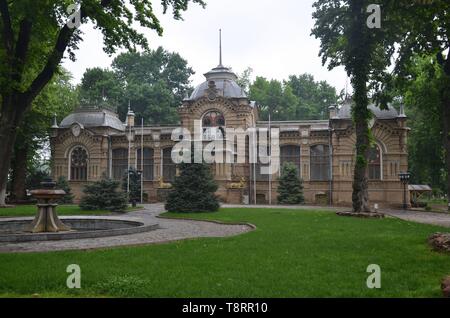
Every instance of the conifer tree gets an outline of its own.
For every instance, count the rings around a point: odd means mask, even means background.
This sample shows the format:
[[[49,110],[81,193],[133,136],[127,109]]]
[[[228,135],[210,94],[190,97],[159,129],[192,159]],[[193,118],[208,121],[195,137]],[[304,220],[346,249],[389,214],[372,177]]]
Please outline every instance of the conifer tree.
[[[62,198],[58,200],[58,203],[61,204],[69,204],[73,203],[73,200],[74,196],[71,191],[71,189],[68,183],[66,178],[62,176],[60,176],[57,181],[56,186],[57,189],[60,189],[65,191],[66,193]]]
[[[300,204],[304,202],[303,189],[302,180],[298,176],[298,169],[293,163],[288,162],[283,165],[281,175],[279,182],[278,193],[278,203],[283,204]]]
[[[83,190],[85,196],[83,197],[79,206],[85,210],[107,210],[115,212],[122,212],[126,210],[128,201],[127,194],[119,191],[118,192],[119,182],[104,177],[99,181],[95,182],[91,184],[87,184]]]
[[[199,212],[213,212],[218,210],[220,206],[218,198],[215,194],[218,188],[218,186],[211,173],[209,166],[203,163],[183,163],[179,165],[180,171],[180,175],[175,180],[173,184],[173,189],[169,194],[165,208],[170,212],[186,213]]]

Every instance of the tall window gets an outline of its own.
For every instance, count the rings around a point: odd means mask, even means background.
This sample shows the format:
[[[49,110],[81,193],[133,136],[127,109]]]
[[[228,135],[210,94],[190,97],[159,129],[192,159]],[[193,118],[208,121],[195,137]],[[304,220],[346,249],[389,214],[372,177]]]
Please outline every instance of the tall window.
[[[380,148],[376,145],[369,150],[369,160],[368,164],[369,178],[371,180],[381,180],[381,155]]]
[[[164,182],[173,182],[175,178],[176,174],[176,165],[173,161],[171,157],[172,148],[166,148],[164,149],[163,150],[163,178]]]
[[[260,153],[260,146],[261,148],[264,146],[260,145],[259,144],[256,150],[257,152],[257,158],[255,158],[257,161],[255,165],[256,179],[258,181],[269,181],[269,175],[270,169],[269,171],[270,164],[266,162],[270,162],[270,148],[268,145],[265,153]],[[264,174],[263,171],[263,167],[264,169]]]
[[[143,180],[150,181],[154,179],[154,153],[153,149],[149,148],[144,148],[143,151],[144,156],[143,157]],[[141,149],[137,149],[137,165],[138,169],[141,169]]]
[[[210,111],[204,115],[202,120],[203,138],[205,140],[219,140],[224,139],[225,135],[225,118],[220,112],[216,111]]]
[[[72,151],[70,157],[70,179],[74,181],[83,181],[87,180],[87,176],[88,156],[87,151],[82,147],[75,147]]]
[[[123,175],[125,174],[128,169],[128,149],[124,148],[121,148],[117,149],[113,149],[112,154],[112,165],[113,179],[118,180],[122,179]]]
[[[285,163],[290,162],[294,164],[297,168],[297,174],[300,178],[300,150],[301,150],[300,146],[292,145],[288,145],[280,147],[280,167],[282,168]]]
[[[326,181],[330,179],[330,161],[329,163],[330,158],[329,145],[315,145],[310,148],[310,168],[311,180],[316,181]]]

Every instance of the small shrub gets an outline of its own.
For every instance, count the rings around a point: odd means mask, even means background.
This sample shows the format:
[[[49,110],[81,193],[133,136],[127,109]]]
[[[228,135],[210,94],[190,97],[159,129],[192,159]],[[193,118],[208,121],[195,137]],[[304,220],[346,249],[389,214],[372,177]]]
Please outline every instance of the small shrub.
[[[129,202],[132,202],[134,200],[139,203],[141,199],[141,176],[135,168],[130,168],[129,172],[130,176],[129,195]],[[122,179],[122,188],[123,192],[127,192],[128,188],[128,176],[126,171]],[[146,193],[143,193],[143,201],[145,201],[146,196],[148,200],[148,196]]]
[[[62,198],[58,200],[58,203],[61,204],[69,204],[73,203],[73,200],[74,196],[71,191],[71,189],[68,183],[66,178],[62,176],[60,176],[57,181],[56,185],[56,189],[60,189],[65,191],[66,193]]]
[[[213,212],[218,210],[220,206],[218,198],[215,194],[218,188],[218,186],[211,174],[209,166],[202,163],[182,163],[180,166],[180,176],[176,178],[173,185],[173,189],[169,194],[167,199],[166,208],[169,212],[189,213],[192,212]]]
[[[85,210],[107,210],[115,212],[122,212],[126,210],[127,206],[128,199],[126,193],[118,192],[119,182],[110,179],[104,178],[102,180],[86,185],[83,191],[85,195],[81,200],[79,207]]]
[[[283,165],[280,180],[279,178],[278,197],[278,203],[283,204],[299,204],[304,203],[303,189],[302,180],[298,176],[298,169],[293,163],[288,162]]]

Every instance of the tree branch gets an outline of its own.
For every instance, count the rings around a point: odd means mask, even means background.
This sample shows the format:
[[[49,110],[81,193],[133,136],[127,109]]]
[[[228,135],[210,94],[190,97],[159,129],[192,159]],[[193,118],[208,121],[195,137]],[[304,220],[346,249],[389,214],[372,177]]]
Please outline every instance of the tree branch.
[[[42,70],[34,80],[26,92],[24,93],[25,101],[24,105],[29,107],[29,106],[34,99],[48,83],[50,81],[54,74],[64,55],[65,50],[69,44],[76,29],[74,28],[69,28],[66,23],[63,28],[59,32],[56,43],[53,50],[47,60],[46,64]],[[82,19],[86,16],[86,12],[83,5],[80,8],[80,18]],[[110,6],[111,0],[101,0],[101,6],[105,7]]]
[[[10,16],[8,6],[8,4],[6,0],[0,0],[0,13],[2,17],[3,25],[3,39],[5,48],[8,54],[8,55],[12,54],[13,48],[13,33]]]
[[[25,94],[27,104],[31,103],[34,99],[36,97],[52,78],[55,72],[63,57],[65,51],[70,41],[75,30],[75,28],[70,28],[66,25],[60,30],[55,46],[53,50],[47,60],[46,64],[42,70],[32,83]]]
[[[32,24],[28,19],[23,19],[20,23],[19,35],[16,46],[15,54],[15,58],[13,64],[13,72],[14,70],[13,79],[20,83],[25,63],[29,44],[31,36],[31,32]]]

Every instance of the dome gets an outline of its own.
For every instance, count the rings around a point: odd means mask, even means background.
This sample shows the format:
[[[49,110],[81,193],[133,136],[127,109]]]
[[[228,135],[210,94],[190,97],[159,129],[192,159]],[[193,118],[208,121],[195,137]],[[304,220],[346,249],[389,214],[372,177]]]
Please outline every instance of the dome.
[[[201,84],[195,88],[189,99],[190,100],[195,100],[205,96],[206,91],[210,88],[210,86],[214,81],[215,88],[217,91],[218,95],[227,98],[245,98],[247,97],[242,88],[236,83],[237,77],[230,69],[220,65],[203,75],[206,77],[206,81]]]
[[[118,117],[117,114],[111,111],[103,109],[78,109],[63,119],[60,125],[60,128],[68,128],[75,123],[81,124],[85,127],[108,127],[113,128],[117,130],[123,131],[125,130],[125,126]]]
[[[399,117],[399,115],[397,111],[392,105],[388,105],[388,109],[384,110],[381,109],[374,104],[373,103],[368,105],[368,109],[370,109],[376,118],[381,119],[394,119]],[[352,102],[351,102],[346,101],[339,109],[337,115],[338,118],[343,119],[348,119],[352,118],[351,112]]]

